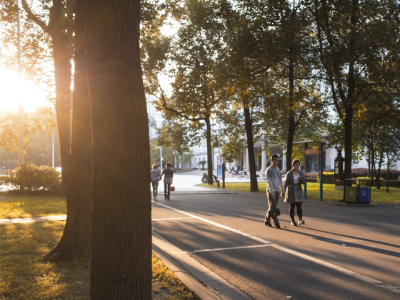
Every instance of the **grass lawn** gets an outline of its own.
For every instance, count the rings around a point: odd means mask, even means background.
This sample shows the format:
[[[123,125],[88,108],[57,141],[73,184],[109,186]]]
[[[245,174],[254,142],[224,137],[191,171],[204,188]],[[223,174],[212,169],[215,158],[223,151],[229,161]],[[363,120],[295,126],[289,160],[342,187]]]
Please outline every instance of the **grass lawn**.
[[[40,222],[24,224],[12,224],[0,225],[0,299],[89,299],[90,273],[89,263],[75,262],[43,263],[41,257],[55,247],[61,238],[66,221],[56,221],[54,222]],[[27,217],[42,216],[52,214],[66,214],[65,200],[61,197],[50,197],[14,196],[0,195],[0,219],[14,217]],[[152,286],[152,299],[194,299],[191,293],[187,291],[177,277],[153,253],[152,264],[153,271]]]
[[[389,189],[389,193],[386,192],[386,187],[382,187],[378,190],[376,187],[372,187],[371,203],[400,203],[400,188],[390,187]],[[323,189],[323,201],[339,201],[343,199],[343,191],[338,191],[334,190],[334,184],[324,184]],[[319,200],[319,183],[309,182],[307,184],[307,199],[312,200]],[[227,189],[243,191],[250,191],[250,183],[225,183],[225,188]],[[263,182],[258,184],[260,193],[266,193],[266,184],[267,183]],[[202,184],[203,186],[207,187],[207,184]],[[217,187],[216,183],[214,183],[214,187]],[[222,186],[222,183],[219,184]]]
[[[0,219],[19,218],[24,218],[41,216],[66,214],[66,203],[64,197],[56,196],[24,196],[6,195],[8,194],[0,195]]]

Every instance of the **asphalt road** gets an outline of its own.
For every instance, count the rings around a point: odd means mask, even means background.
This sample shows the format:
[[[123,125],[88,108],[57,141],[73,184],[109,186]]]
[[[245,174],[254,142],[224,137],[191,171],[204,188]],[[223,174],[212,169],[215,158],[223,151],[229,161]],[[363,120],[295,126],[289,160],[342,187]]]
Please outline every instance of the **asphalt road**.
[[[203,194],[198,191],[182,193],[172,193],[170,202],[159,196],[159,201],[154,201],[152,210],[153,230],[178,247],[181,251],[185,251],[208,268],[254,299],[400,299],[400,206],[374,207],[353,207],[322,205],[317,202],[308,201],[303,204],[303,208],[305,225],[295,227],[290,225],[290,219],[287,212],[288,206],[281,199],[278,206],[282,213],[280,220],[282,229],[270,228],[264,225],[264,216],[267,209],[267,203],[265,195],[245,193],[214,194],[209,189]]]

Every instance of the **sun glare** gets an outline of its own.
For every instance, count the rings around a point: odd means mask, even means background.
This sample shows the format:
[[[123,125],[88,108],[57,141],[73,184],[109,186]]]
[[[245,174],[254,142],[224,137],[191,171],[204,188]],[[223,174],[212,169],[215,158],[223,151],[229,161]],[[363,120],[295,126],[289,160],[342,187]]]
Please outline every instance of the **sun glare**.
[[[35,111],[39,107],[50,106],[51,104],[46,98],[44,89],[25,79],[18,77],[17,73],[3,67],[0,67],[0,111],[5,112],[16,112],[20,103],[26,112],[30,112]]]

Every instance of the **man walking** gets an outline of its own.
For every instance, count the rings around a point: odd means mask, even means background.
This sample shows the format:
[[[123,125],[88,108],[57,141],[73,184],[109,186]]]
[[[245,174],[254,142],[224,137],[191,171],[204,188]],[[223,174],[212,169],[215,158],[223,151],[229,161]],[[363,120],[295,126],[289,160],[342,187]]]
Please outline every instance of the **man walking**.
[[[273,154],[271,160],[271,166],[267,168],[265,172],[265,176],[267,179],[267,187],[266,191],[268,202],[268,211],[265,217],[265,225],[271,227],[271,217],[272,218],[277,229],[280,229],[280,225],[277,216],[270,216],[269,212],[277,208],[277,206],[280,194],[280,189],[282,190],[281,195],[283,198],[285,194],[281,175],[280,170],[277,166],[280,160],[279,155]]]
[[[161,178],[164,174],[164,195],[165,199],[170,200],[170,190],[173,179],[173,172],[170,168],[171,166],[170,162],[167,162],[166,165],[166,169],[164,169],[161,175]]]

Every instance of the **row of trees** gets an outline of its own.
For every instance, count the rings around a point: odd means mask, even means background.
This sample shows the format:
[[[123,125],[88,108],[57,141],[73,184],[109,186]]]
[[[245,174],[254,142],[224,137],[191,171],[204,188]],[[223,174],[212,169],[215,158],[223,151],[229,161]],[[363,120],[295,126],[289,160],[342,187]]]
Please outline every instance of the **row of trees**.
[[[37,165],[43,165],[52,166],[53,137],[54,139],[54,160],[55,166],[60,166],[60,160],[58,134],[56,127],[56,123],[50,109],[41,108],[32,113],[23,113],[24,143],[24,158],[26,163],[31,163]],[[8,168],[13,168],[19,165],[18,156],[18,117],[17,113],[7,112],[0,116],[0,166],[4,166]]]
[[[286,169],[290,169],[293,155],[293,141],[305,138],[327,139],[330,146],[344,149],[346,178],[351,178],[351,164],[355,152],[370,149],[371,156],[378,152],[393,159],[399,148],[395,151],[379,146],[379,140],[385,140],[386,144],[399,145],[399,86],[398,82],[400,49],[399,38],[399,4],[395,1],[354,0],[350,1],[319,0],[283,1],[221,0],[213,1],[185,0],[179,15],[181,26],[175,37],[171,39],[169,48],[164,47],[163,58],[171,64],[169,71],[173,77],[172,93],[168,98],[156,82],[153,87],[159,91],[158,108],[165,112],[169,127],[175,132],[181,131],[186,136],[199,132],[207,139],[209,170],[209,178],[212,178],[211,148],[212,140],[212,120],[230,141],[225,145],[224,155],[243,147],[239,140],[244,136],[249,152],[251,191],[258,190],[255,170],[254,141],[265,137],[269,143],[281,143],[286,145],[287,163]],[[373,131],[374,135],[365,135],[364,130]],[[179,138],[181,145],[186,141]],[[367,147],[371,142],[374,148]]]

